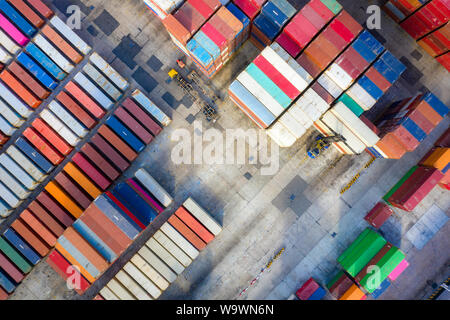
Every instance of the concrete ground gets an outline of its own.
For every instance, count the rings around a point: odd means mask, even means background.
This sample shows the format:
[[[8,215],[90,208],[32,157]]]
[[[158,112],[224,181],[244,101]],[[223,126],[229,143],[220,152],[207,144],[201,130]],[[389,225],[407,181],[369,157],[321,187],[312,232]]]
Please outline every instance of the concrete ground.
[[[213,125],[204,121],[200,105],[190,102],[175,84],[166,84],[167,73],[181,55],[170,41],[160,22],[147,10],[141,1],[71,0],[53,1],[53,7],[61,17],[69,4],[78,4],[83,12],[82,35],[95,49],[136,86],[140,87],[173,119],[173,123],[145,150],[121,180],[132,176],[138,168],[144,167],[175,197],[175,204],[159,217],[111,268],[81,298],[66,288],[63,280],[44,262],[39,264],[17,289],[11,299],[91,299],[187,197],[191,196],[213,215],[224,227],[222,232],[163,294],[161,299],[288,299],[311,275],[324,285],[338,269],[336,259],[351,242],[368,226],[363,217],[399,179],[412,166],[430,149],[436,139],[449,125],[448,116],[432,133],[415,152],[407,154],[402,160],[377,160],[367,169],[363,171],[359,180],[341,196],[340,191],[360,171],[370,158],[367,154],[351,157],[342,157],[335,149],[330,149],[321,159],[305,161],[305,150],[309,140],[317,134],[313,129],[291,148],[280,150],[278,173],[268,176],[261,175],[261,165],[175,165],[170,158],[175,142],[171,141],[172,133],[181,128],[187,129],[194,137],[199,131],[194,129],[195,120],[202,122],[204,130],[213,127],[221,131],[234,128],[255,128],[248,118],[227,98],[219,104],[220,119]],[[411,265],[380,299],[421,299],[432,293],[434,283],[440,283],[448,277],[450,240],[448,223],[429,240],[409,232],[432,209],[450,217],[450,202],[447,191],[436,187],[413,213],[397,211],[381,230],[385,237],[404,251]],[[446,104],[450,104],[450,76],[444,69],[421,49],[395,23],[382,13],[382,29],[374,33],[392,53],[408,65],[408,71],[368,115],[374,119],[389,103],[414,94],[419,90],[429,89],[441,98]],[[259,52],[248,42],[230,62],[209,84],[225,98],[228,84]],[[366,18],[365,7],[377,1],[362,1],[359,7],[350,0],[340,0],[345,8],[362,24]],[[282,247],[284,252],[253,286],[247,288],[261,270]]]

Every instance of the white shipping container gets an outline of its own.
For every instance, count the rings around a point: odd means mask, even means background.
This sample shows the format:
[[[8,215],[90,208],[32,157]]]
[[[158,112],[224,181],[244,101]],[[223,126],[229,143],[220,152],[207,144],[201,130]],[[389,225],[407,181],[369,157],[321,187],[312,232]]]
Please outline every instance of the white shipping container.
[[[8,155],[26,171],[36,182],[41,182],[48,176],[42,172],[40,168],[39,168],[31,161],[19,150],[13,145],[11,145],[6,151]]]
[[[0,47],[0,62],[4,64],[8,64],[12,59],[11,55],[5,50],[4,49]]]
[[[81,52],[85,55],[89,54],[92,49],[89,45],[85,42],[68,26],[57,16],[55,15],[50,19],[50,23],[73,45]]]
[[[1,83],[0,84],[0,95],[12,108],[16,110],[16,112],[24,118],[26,119],[30,116],[33,111],[33,110],[18,99],[6,86]]]
[[[244,70],[236,79],[258,100],[276,117],[277,117],[284,112],[284,108],[254,79]]]
[[[331,110],[332,113],[352,131],[368,148],[376,144],[380,139],[377,134],[376,134],[358,117],[348,108],[342,102],[338,102]]]
[[[160,289],[163,291],[167,289],[169,285],[169,282],[161,275],[149,264],[138,254],[136,254],[130,260],[133,264],[137,268]]]
[[[136,300],[153,300],[142,288],[135,280],[126,273],[121,270],[116,274],[115,279],[118,281],[132,294],[138,299]]]
[[[8,206],[13,209],[18,207],[22,202],[22,200],[20,200],[4,185],[0,181],[0,198],[3,199]]]
[[[313,89],[308,89],[303,95],[301,99],[306,101],[311,104],[322,114],[326,112],[330,107],[330,105],[317,94]]]
[[[313,122],[317,120],[321,117],[322,113],[309,102],[307,98],[305,98],[301,97],[298,101],[297,103],[298,103],[300,108]]]
[[[335,98],[338,98],[343,92],[342,88],[341,88],[329,77],[326,74],[322,74],[318,79],[318,83],[329,93]]]
[[[81,138],[85,137],[88,133],[88,130],[80,123],[63,107],[57,102],[54,100],[52,101],[51,101],[49,105],[49,109],[63,122],[76,134]]]
[[[99,293],[100,293],[102,297],[106,300],[120,300],[109,288],[105,286],[105,287],[101,289]]]
[[[353,81],[352,77],[343,69],[337,64],[333,63],[325,72],[326,75],[343,90],[347,90],[349,88]]]
[[[0,217],[5,218],[9,216],[12,211],[6,202],[0,197]]]
[[[164,262],[149,249],[145,246],[143,246],[138,252],[139,255],[160,274],[170,283],[174,282],[176,280],[177,276]]]
[[[301,125],[307,129],[309,129],[313,124],[313,122],[311,118],[309,118],[307,114],[300,108],[300,105],[297,101],[290,109],[289,107],[288,113],[292,115]]]
[[[75,75],[74,80],[100,104],[103,108],[107,110],[111,109],[114,104],[114,102],[112,101],[99,89],[83,74],[79,73]]]
[[[216,236],[222,231],[222,226],[221,226],[196,202],[191,198],[188,198],[183,204],[184,207],[199,221],[213,234]]]
[[[65,58],[50,42],[45,39],[42,35],[38,34],[34,39],[34,43],[44,52],[63,70],[68,73],[72,72],[74,68],[74,65]]]
[[[164,234],[160,231],[159,230],[154,234],[153,239],[154,239],[177,259],[183,266],[187,267],[192,263],[192,259],[183,251],[171,240]]]
[[[0,116],[0,131],[6,135],[8,136],[12,136],[17,129],[12,126],[1,114]]]
[[[173,201],[173,199],[149,173],[145,169],[141,168],[135,174],[135,176],[142,185],[165,207],[168,208]]]
[[[366,147],[350,129],[335,116],[332,112],[329,111],[323,115],[322,121],[331,129],[338,134],[342,135],[346,139],[345,143],[355,154],[359,154],[363,152]]]
[[[151,300],[152,299],[157,299],[162,293],[162,291],[151,281],[137,268],[132,263],[128,262],[124,267],[123,270],[125,270],[148,294]]]
[[[354,83],[352,86],[346,93],[366,111],[370,109],[376,104],[376,100],[368,93],[357,83]]]
[[[79,143],[80,139],[61,121],[50,111],[46,109],[45,109],[41,112],[40,117],[54,130],[68,143],[72,146],[76,146]]]
[[[291,114],[287,112],[287,113],[283,114],[278,121],[282,124],[298,139],[304,135],[306,131],[306,130]]]
[[[27,198],[29,196],[30,192],[25,189],[21,184],[2,167],[0,165],[0,181],[14,193],[19,199],[23,200]]]
[[[168,223],[166,222],[161,226],[160,230],[166,235],[181,248],[184,252],[190,256],[193,261],[199,254],[199,251],[188,241],[175,229]]]
[[[139,90],[137,89],[133,92],[132,96],[139,105],[140,105],[152,115],[155,119],[159,121],[162,125],[167,126],[171,123],[172,120],[163,112],[147,97]]]
[[[136,300],[136,298],[123,287],[118,281],[113,278],[108,282],[107,287],[121,300]]]
[[[13,126],[17,128],[21,126],[25,121],[20,115],[3,102],[3,100],[0,100],[0,114]]]
[[[4,154],[0,156],[0,161],[4,168],[11,173],[13,177],[17,179],[26,189],[30,190],[34,190],[39,184],[23,169],[7,154]]]
[[[146,242],[146,246],[162,260],[168,266],[172,269],[175,273],[180,274],[184,271],[185,267],[174,258],[170,252],[169,252],[156,241],[155,239],[151,238]]]
[[[0,43],[9,53],[14,55],[15,54],[20,50],[20,47],[5,34],[3,30],[0,29]]]
[[[298,63],[295,59],[280,46],[277,42],[273,42],[270,47],[284,60],[285,60],[292,69],[298,74],[309,84],[315,79],[300,65]]]
[[[83,68],[83,70],[98,86],[112,98],[116,101],[117,101],[122,97],[122,93],[104,76],[93,66],[90,64],[86,64]]]
[[[151,10],[162,20],[167,17],[167,14],[162,11],[154,2],[155,1],[149,0],[144,0],[145,3],[149,8]]]
[[[109,64],[98,54],[95,52],[90,56],[90,60],[92,63],[94,65],[120,89],[124,92],[129,86],[129,84],[126,79],[125,79]]]
[[[287,62],[282,59],[272,48],[266,47],[261,54],[293,85],[301,92],[307,88],[308,82],[304,79],[294,70],[289,66]]]
[[[274,141],[276,143],[281,147],[289,147],[293,145],[296,141],[297,140],[293,134],[281,123],[279,122],[274,123],[269,129],[266,130],[267,135],[271,137]]]

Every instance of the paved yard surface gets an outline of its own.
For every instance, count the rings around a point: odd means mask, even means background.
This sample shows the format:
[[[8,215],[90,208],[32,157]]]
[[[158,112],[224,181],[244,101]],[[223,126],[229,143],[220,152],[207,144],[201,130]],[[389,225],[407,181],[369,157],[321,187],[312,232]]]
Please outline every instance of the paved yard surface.
[[[175,204],[163,214],[82,298],[65,287],[65,282],[44,262],[39,264],[15,292],[12,299],[91,299],[98,291],[125,263],[187,197],[192,196],[224,226],[223,231],[163,295],[161,299],[288,299],[311,275],[324,285],[338,269],[336,259],[367,225],[363,218],[368,210],[397,182],[399,178],[427,152],[439,136],[449,125],[448,117],[432,133],[415,152],[407,154],[402,160],[377,160],[367,169],[363,171],[358,182],[341,196],[340,191],[363,167],[371,158],[366,154],[353,157],[343,157],[332,148],[319,160],[305,160],[306,144],[317,134],[313,129],[291,148],[280,150],[278,173],[268,176],[261,175],[261,165],[176,165],[170,160],[173,143],[170,135],[179,128],[185,128],[195,135],[200,132],[193,127],[201,122],[204,130],[212,126],[224,133],[227,128],[256,128],[226,97],[226,89],[235,76],[259,53],[249,42],[208,85],[226,98],[220,104],[220,119],[212,125],[203,120],[200,105],[191,102],[175,84],[166,84],[167,73],[181,55],[170,41],[160,22],[137,0],[54,0],[53,7],[62,18],[68,5],[78,4],[83,11],[82,35],[103,57],[132,82],[132,88],[139,86],[168,114],[173,118],[173,122],[139,158],[122,179],[131,177],[138,168],[144,167],[175,197]],[[424,215],[450,217],[450,200],[448,191],[436,188],[412,214],[396,210],[395,214],[381,230],[385,237],[404,251],[411,266],[379,299],[420,299],[431,293],[435,283],[439,283],[449,275],[450,226],[448,222],[430,234],[424,235],[419,231],[426,227],[427,216],[421,220]],[[432,90],[448,105],[450,101],[450,76],[444,69],[421,49],[392,21],[382,12],[382,30],[376,31],[376,36],[409,67],[408,71],[368,115],[373,119],[391,102],[414,94],[419,90]],[[364,1],[340,0],[344,7],[362,24],[366,18],[365,7],[378,1]],[[262,276],[258,282],[239,295],[282,247],[285,251]],[[3,230],[15,217],[11,217],[0,226]]]

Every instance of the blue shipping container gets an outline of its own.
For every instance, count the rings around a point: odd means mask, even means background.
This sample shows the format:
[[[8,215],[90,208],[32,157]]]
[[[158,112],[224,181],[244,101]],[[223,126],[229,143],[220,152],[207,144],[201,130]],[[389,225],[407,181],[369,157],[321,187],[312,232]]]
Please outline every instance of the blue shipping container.
[[[74,229],[92,246],[109,262],[112,263],[117,257],[113,250],[112,250],[81,220],[77,220],[73,225]]]
[[[98,278],[101,274],[99,270],[77,249],[64,235],[61,235],[58,239],[58,243],[86,270],[89,274],[95,278]]]
[[[145,144],[143,143],[128,129],[114,116],[111,116],[106,122],[106,124],[128,144],[132,148],[137,152],[139,153],[140,152],[145,148]]]
[[[279,28],[277,29],[281,29],[288,20],[288,18],[272,1],[268,1],[263,7],[262,9],[262,13],[261,14],[271,21]]]
[[[12,210],[8,204],[1,198],[0,199],[0,217],[6,218],[10,213]]]
[[[10,243],[30,262],[34,265],[36,265],[40,260],[40,258],[38,254],[23,240],[10,228],[4,232],[4,236],[8,241]]]
[[[119,200],[123,201],[129,205],[125,205],[139,220],[143,225],[147,226],[155,219],[158,214],[147,202],[126,183],[121,183],[115,187],[113,191],[113,194],[118,196]]]
[[[419,142],[423,141],[427,136],[427,134],[413,121],[409,118],[405,118],[402,122],[402,126],[408,130]]]
[[[17,61],[21,64],[33,75],[37,78],[39,82],[47,88],[51,90],[55,89],[58,85],[58,83],[43,69],[35,62],[24,52],[21,52],[17,57]]]
[[[33,43],[29,43],[26,48],[26,51],[45,69],[56,79],[61,81],[62,80],[66,77],[66,73],[55,64],[48,56]]]
[[[137,230],[141,231],[144,229],[135,221],[138,220],[140,221],[131,211],[129,207],[129,204],[125,201],[113,190],[110,190],[111,193],[116,199],[118,201],[129,211],[128,214],[113,201],[111,197],[107,194],[105,194],[105,197],[110,204]],[[132,220],[134,219],[128,215],[131,214],[136,220]]]
[[[367,76],[363,75],[358,81],[358,84],[376,100],[379,100],[383,95],[384,94],[382,90],[376,86],[376,84],[371,81]]]
[[[7,2],[4,0],[0,0],[0,8],[7,17],[25,34],[30,37],[31,37],[35,34],[37,30],[25,19],[22,16],[22,15]]]
[[[385,50],[384,46],[367,30],[363,30],[363,32],[358,37],[361,41],[365,43],[372,52],[378,56],[379,55]]]
[[[396,72],[380,59],[374,63],[374,67],[379,73],[383,75],[386,80],[387,80],[392,84],[396,82],[398,80],[399,76]]]
[[[429,104],[437,113],[443,117],[445,117],[449,112],[449,108],[439,99],[432,93],[427,93],[423,98],[423,100]]]
[[[384,293],[391,284],[391,283],[387,277],[381,284],[371,295],[376,299]]]
[[[16,287],[10,279],[2,269],[0,269],[0,285],[6,292],[11,293],[15,290]]]
[[[288,19],[289,19],[294,16],[297,12],[297,9],[292,6],[288,1],[284,0],[271,0],[283,13]]]
[[[322,287],[320,287],[306,300],[320,300],[325,296],[326,292]]]
[[[220,49],[208,36],[204,34],[204,32],[200,30],[194,37],[195,40],[213,57],[214,61],[218,59],[219,59],[221,54]]]
[[[352,44],[353,49],[359,53],[367,62],[371,63],[375,60],[377,56],[376,55],[367,45],[364,41],[358,38]]]
[[[406,66],[395,57],[391,52],[387,51],[381,56],[381,59],[395,71],[399,76],[406,70]]]
[[[200,65],[204,66],[204,68],[209,69],[212,67],[213,61],[214,60],[211,54],[208,53],[207,50],[202,47],[195,39],[191,39],[187,44],[187,48],[188,50],[194,58]]]
[[[46,159],[32,146],[24,139],[24,138],[20,137],[15,141],[15,146],[18,148],[40,168],[46,173],[48,174],[53,170],[54,166]]]
[[[279,32],[281,28],[273,23],[271,19],[262,14],[259,14],[255,19],[253,23],[254,28],[255,27],[269,39],[272,40],[276,37]]]

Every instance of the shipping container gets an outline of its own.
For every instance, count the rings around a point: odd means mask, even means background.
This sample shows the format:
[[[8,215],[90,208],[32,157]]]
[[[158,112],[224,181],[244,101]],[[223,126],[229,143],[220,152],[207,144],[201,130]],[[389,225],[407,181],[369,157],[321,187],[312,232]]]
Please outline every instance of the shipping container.
[[[62,37],[52,28],[48,25],[46,25],[41,30],[43,35],[48,39],[67,57],[73,62],[71,63],[77,64],[81,62],[83,58],[83,56],[76,51],[70,44],[65,41],[63,37]]]
[[[9,261],[6,257],[6,256],[1,253],[0,254],[0,270],[3,270],[15,283],[19,283],[24,279],[24,275],[18,270],[16,266]]]
[[[153,196],[146,191],[133,179],[128,179],[127,181],[127,185],[133,189],[135,193],[139,195],[155,212],[157,214],[161,214],[164,210],[164,209]]]
[[[39,134],[43,136],[46,140],[50,142],[55,149],[63,155],[66,156],[70,154],[73,149],[66,141],[62,138],[49,126],[41,119],[37,119],[32,122],[33,129],[35,128]]]
[[[112,181],[116,180],[119,176],[120,172],[114,168],[106,158],[105,158],[90,145],[91,144],[87,144],[83,146],[81,150],[86,158],[87,158],[99,169]]]
[[[20,100],[17,97],[9,88],[2,83],[0,83],[0,95],[4,101],[8,103],[8,105],[18,113],[21,117],[26,119],[30,116],[33,111],[32,109],[25,104]]]
[[[369,212],[364,219],[375,228],[380,228],[389,217],[394,213],[392,209],[387,205],[383,202],[379,202]]]
[[[40,117],[71,146],[74,147],[77,145],[80,140],[61,120],[55,116],[55,114],[50,111],[45,109],[41,112]]]
[[[16,95],[22,99],[27,105],[34,109],[38,108],[42,101],[38,99],[20,82],[7,70],[4,70],[0,75],[0,79],[14,91]]]
[[[103,109],[110,110],[114,104],[112,100],[109,98],[88,79],[85,75],[81,73],[77,73],[74,78],[74,79],[78,85],[83,88],[85,92],[89,93],[90,96],[95,99],[97,103],[101,105]]]
[[[72,72],[74,68],[74,65],[69,62],[54,46],[41,35],[39,34],[34,38],[33,42],[44,52],[64,71],[68,73]]]
[[[110,185],[111,184],[109,180],[98,170],[80,153],[78,153],[73,156],[72,161],[75,164],[85,173],[87,177],[88,177],[103,191],[107,189]]]
[[[9,53],[13,55],[17,53],[20,49],[20,47],[11,40],[8,35],[4,34],[6,33],[0,29],[0,43]]]
[[[123,108],[124,108],[138,121],[150,132],[154,135],[152,136],[157,136],[162,130],[162,129],[159,124],[158,124],[140,107],[132,100],[128,97],[122,104]]]
[[[221,232],[222,228],[200,205],[191,198],[188,198],[183,204],[184,207],[201,223],[215,236],[216,236]]]
[[[309,300],[309,299],[313,294],[316,290],[320,288],[319,284],[312,278],[311,278],[305,282],[302,286],[302,287],[297,290],[296,295],[300,300]]]
[[[13,145],[11,145],[7,150],[6,148],[6,153],[18,164],[37,182],[42,182],[47,176],[44,172],[29,159],[18,149]]]
[[[138,153],[144,150],[145,146],[131,131],[122,124],[120,122],[115,116],[110,116],[106,121],[106,123],[111,130],[112,130],[131,147],[134,151]]]
[[[25,121],[16,111],[12,109],[1,100],[0,101],[0,115],[12,126],[18,128],[22,125]]]
[[[43,240],[44,240],[46,244],[50,247],[53,247],[56,243],[57,239],[54,234],[52,234],[50,230],[40,221],[27,209],[22,212],[20,216],[21,220]]]
[[[77,118],[77,120],[87,128],[92,129],[97,123],[76,101],[65,92],[63,91],[56,96],[56,98],[73,116]]]
[[[162,276],[170,283],[174,282],[177,278],[177,274],[173,271],[155,254],[148,248],[148,247],[144,246],[138,251],[139,256],[141,257],[151,266]]]
[[[102,74],[93,66],[90,64],[86,64],[83,68],[84,73],[97,84],[97,86],[101,88],[107,95],[116,101],[117,101],[122,97],[122,93]]]
[[[175,229],[168,223],[164,223],[166,224],[163,224],[160,230],[175,243],[193,260],[198,256],[199,252],[196,248],[192,245]]]
[[[138,270],[130,269],[130,273],[132,277],[125,272],[121,270],[115,275],[115,279],[121,283],[125,288],[130,291],[133,296],[137,298],[137,300],[153,300],[153,298],[141,287],[137,281],[144,279]],[[132,279],[135,277],[136,281]]]
[[[61,172],[55,176],[54,181],[56,181],[61,188],[63,188],[66,193],[71,195],[72,198],[79,204],[82,209],[86,209],[92,203],[92,199],[84,193],[81,187],[77,185],[77,183],[71,180],[65,172]]]
[[[35,265],[40,262],[40,258],[39,256],[33,248],[25,241],[11,228],[9,228],[4,232],[3,237],[23,255],[28,261],[34,265]]]
[[[129,86],[129,84],[126,79],[125,79],[110,65],[99,55],[95,52],[90,56],[90,62],[94,65],[112,82],[122,91],[124,92]]]
[[[98,119],[100,119],[107,113],[95,102],[78,86],[73,82],[69,81],[65,87],[65,88],[70,95],[74,98],[95,117]]]
[[[25,274],[31,271],[32,266],[9,244],[2,238],[0,236],[0,250],[4,255],[8,257],[10,261],[14,263],[21,271],[21,272]]]
[[[77,120],[59,103],[54,100],[49,103],[48,107],[59,119],[60,120],[65,123],[65,125],[71,129],[78,137],[83,138],[88,134],[88,130]]]
[[[115,111],[114,115],[124,124],[142,141],[147,144],[150,144],[153,140],[153,136],[136,120],[122,107],[120,107]]]
[[[61,34],[79,51],[85,55],[89,54],[91,52],[92,48],[85,42],[69,27],[59,18],[59,17],[55,16],[54,17],[50,19],[50,24],[57,29],[60,34]]]
[[[100,189],[95,186],[90,179],[71,162],[69,162],[64,168],[63,170],[75,181],[94,199],[96,198],[102,193]]]
[[[13,126],[1,115],[0,116],[0,131],[4,133],[7,136],[12,136],[17,129]]]
[[[45,192],[41,192],[37,197],[37,201],[44,207],[45,207],[47,211],[51,212],[58,220],[63,226],[67,227],[73,224],[74,219],[71,215],[71,214],[64,210],[57,201],[50,196]]]
[[[123,287],[119,282],[114,279],[112,279],[107,283],[107,287],[121,300],[136,300],[136,298]]]
[[[109,288],[105,287],[100,290],[100,294],[106,299],[104,300],[120,300]]]
[[[173,201],[173,199],[157,181],[144,169],[139,169],[135,174],[135,176],[140,183],[165,207],[169,207]]]
[[[54,15],[54,12],[49,8],[40,0],[28,0],[28,3],[41,15],[48,19]]]
[[[15,42],[21,46],[25,46],[29,41],[29,38],[25,35],[9,21],[5,15],[1,14],[0,15],[0,28],[2,28]]]
[[[154,235],[153,238],[162,246],[168,251],[182,264],[186,267],[187,267],[192,263],[192,259],[181,249],[169,238],[168,238],[165,234],[158,230]]]
[[[14,196],[21,200],[25,200],[30,194],[30,191],[26,190],[19,181],[18,181],[5,170],[4,167],[0,166],[0,180],[3,184],[5,186],[14,194]],[[1,155],[2,161],[4,156],[7,156],[4,154]]]
[[[12,56],[7,53],[4,49],[0,47],[0,62],[4,65],[8,64],[12,60]]]
[[[74,217],[78,219],[81,215],[83,211],[71,198],[68,194],[61,189],[56,183],[51,181],[45,186],[45,190],[57,201]]]
[[[135,254],[130,260],[131,263],[149,279],[150,279],[152,283],[156,285],[158,289],[165,290],[169,287],[169,282],[161,275],[157,272],[154,266],[152,266],[143,259],[139,254]],[[130,267],[132,266],[128,267],[126,268],[132,268]]]
[[[5,272],[0,269],[0,288],[3,288],[7,293],[11,293],[14,291],[16,287],[10,279],[9,281],[9,279]]]
[[[0,0],[0,8],[7,17],[23,32],[26,36],[31,37],[37,32],[37,29],[26,20],[18,11],[5,0]]]
[[[105,195],[108,200],[122,215],[136,230],[140,231],[145,229],[146,225],[144,225],[140,219],[137,218],[140,216],[140,213],[136,214],[136,209],[131,206],[126,198],[122,197],[116,190],[112,190],[112,192],[106,191]]]
[[[42,257],[46,256],[50,250],[48,245],[33,232],[21,219],[16,219],[11,225],[15,232],[18,234]]]
[[[64,232],[65,228],[63,228],[55,218],[41,206],[38,202],[34,201],[29,205],[28,210],[45,225],[56,237],[58,237]]]
[[[142,107],[155,118],[158,122],[164,126],[168,126],[172,120],[162,111],[147,97],[139,90],[137,88],[132,94],[133,99]]]
[[[14,76],[27,86],[34,95],[38,98],[42,100],[46,99],[51,93],[46,89],[36,80],[21,66],[15,61],[8,66],[9,71],[14,74]]]
[[[2,154],[0,157],[0,163],[6,170],[10,172],[13,177],[22,185],[28,190],[34,190],[38,185],[30,176],[27,172],[20,167],[18,163],[17,163],[7,154]]]
[[[42,67],[31,59],[25,52],[21,52],[16,58],[19,63],[27,70],[42,84],[50,90],[54,90],[58,86],[58,82],[53,79]]]
[[[27,4],[22,0],[9,0],[10,3],[19,11],[34,27],[39,28],[46,22]]]
[[[98,150],[107,158],[111,161],[114,166],[120,170],[120,172],[124,172],[130,165],[122,156],[122,155],[117,152],[101,135],[97,134],[91,138],[91,144]]]
[[[172,227],[176,229],[179,233],[183,235],[183,237],[191,243],[196,249],[200,251],[206,247],[206,243],[200,238],[182,221],[177,217],[173,214],[169,219],[168,221]]]
[[[179,275],[183,272],[185,268],[175,259],[173,255],[169,252],[155,240],[152,237],[151,239],[147,241],[146,246],[163,261],[168,266],[176,273]]]
[[[37,61],[38,61],[41,66],[55,79],[59,81],[64,80],[67,75],[63,70],[59,67],[40,49],[33,43],[29,43],[25,49],[27,53]]]
[[[341,271],[337,273],[337,274],[327,285],[327,287],[331,294],[335,299],[340,299],[350,288],[353,284],[353,281],[342,271]]]
[[[160,289],[151,281],[149,279],[144,272],[139,269],[133,264],[129,261],[123,268],[123,270],[135,280],[152,298],[153,299],[157,299],[161,294],[162,293]],[[151,267],[147,265],[147,267],[151,268]],[[116,277],[117,279],[117,274]]]
[[[3,290],[0,286],[0,301],[3,301],[7,300],[9,296],[7,292]]]
[[[52,145],[38,134],[37,131],[31,128],[27,128],[23,133],[23,136],[43,155],[54,165],[56,166],[61,163],[64,159]]]

